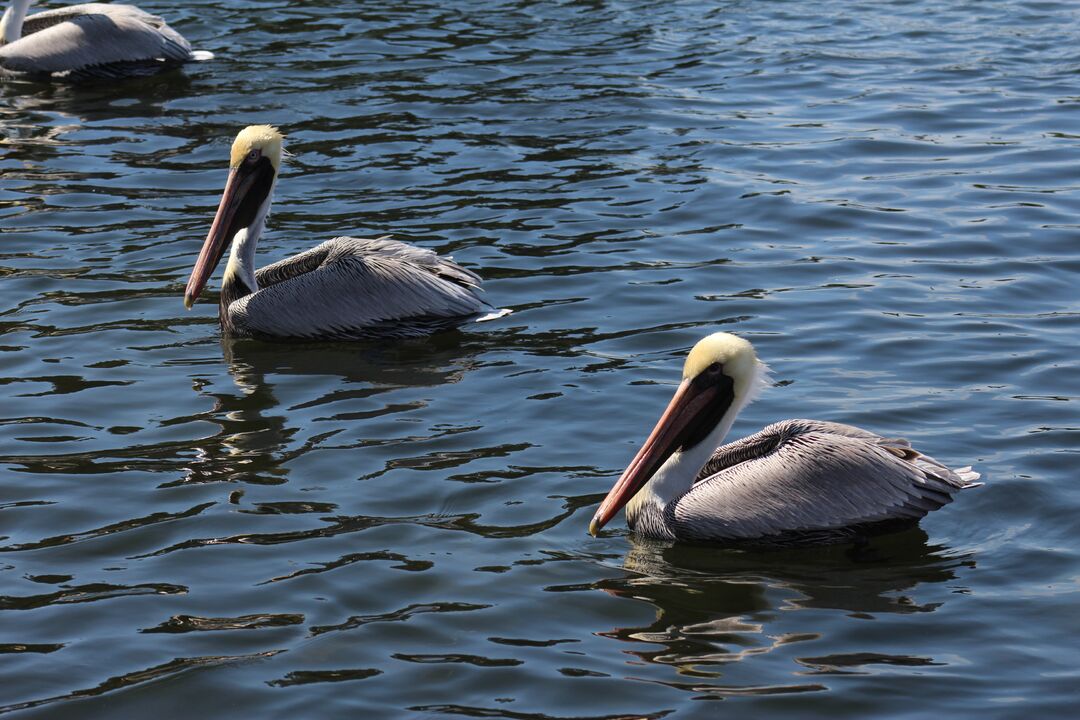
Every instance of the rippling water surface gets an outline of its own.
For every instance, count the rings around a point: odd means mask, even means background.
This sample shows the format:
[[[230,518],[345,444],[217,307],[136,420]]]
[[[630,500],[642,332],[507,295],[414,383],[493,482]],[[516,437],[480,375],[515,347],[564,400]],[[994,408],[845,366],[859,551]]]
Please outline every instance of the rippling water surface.
[[[371,717],[607,718],[741,716],[1046,717],[1075,711],[1080,683],[1077,616],[1080,275],[1080,32],[1075,4],[1048,2],[611,2],[519,3],[143,2],[217,60],[158,78],[80,88],[7,81],[0,102],[0,711],[28,717],[337,717],[365,708]],[[597,540],[585,535],[592,511],[660,413],[693,341],[721,327],[752,338],[776,382],[735,424],[739,436],[781,417],[820,417],[905,436],[951,465],[975,464],[988,482],[913,529],[863,548],[747,553],[639,541],[616,523]],[[293,346],[221,341],[213,299],[184,311],[182,289],[213,214],[235,131],[257,121],[280,125],[295,156],[285,165],[260,257],[268,263],[338,234],[394,236],[453,256],[484,277],[489,300],[515,313],[497,322],[419,342]]]

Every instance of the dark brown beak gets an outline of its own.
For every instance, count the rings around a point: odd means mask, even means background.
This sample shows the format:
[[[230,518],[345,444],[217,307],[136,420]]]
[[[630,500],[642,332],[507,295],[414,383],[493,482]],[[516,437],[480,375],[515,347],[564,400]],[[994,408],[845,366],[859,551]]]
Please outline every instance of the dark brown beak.
[[[589,526],[589,533],[594,536],[634,496],[675,452],[688,445],[688,440],[702,437],[700,430],[702,424],[712,422],[706,430],[711,431],[730,404],[730,379],[725,383],[710,382],[701,376],[691,379],[684,379],[654,429],[597,510]],[[727,405],[717,405],[724,400],[727,395]]]
[[[218,264],[230,239],[228,231],[233,225],[233,219],[246,191],[250,188],[250,183],[245,183],[242,175],[236,167],[229,170],[229,176],[211,227],[189,279],[186,288],[184,300],[185,307],[189,310],[204,288],[208,279]]]

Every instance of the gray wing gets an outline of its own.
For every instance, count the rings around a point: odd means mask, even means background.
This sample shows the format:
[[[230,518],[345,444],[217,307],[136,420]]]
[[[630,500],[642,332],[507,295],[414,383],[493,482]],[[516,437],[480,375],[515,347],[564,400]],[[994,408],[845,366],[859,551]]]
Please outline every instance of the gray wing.
[[[242,333],[264,337],[303,339],[351,339],[369,337],[404,337],[421,335],[465,322],[493,309],[478,297],[480,278],[452,261],[427,250],[385,238],[365,239],[338,237],[295,257],[262,268],[255,277],[261,289],[230,304],[228,311],[235,327]]]
[[[800,537],[850,534],[861,527],[883,523],[910,524],[951,501],[951,496],[960,489],[974,486],[979,475],[968,468],[952,470],[912,449],[907,441],[882,437],[852,426],[813,420],[787,420],[768,426],[756,434],[718,449],[691,490],[674,503],[672,520],[678,537],[709,539],[749,539],[790,536]]]
[[[333,249],[335,241],[332,240],[293,256],[260,268],[256,270],[256,281],[260,289],[264,289],[268,287],[316,270],[325,262]]]
[[[27,18],[22,39],[0,47],[0,67],[10,72],[43,73],[76,72],[90,68],[139,63],[185,62],[192,59],[191,48],[187,41],[161,19],[131,6],[93,3],[38,13]]]
[[[153,27],[167,27],[165,21],[159,17],[142,10],[136,6],[117,3],[81,3],[37,12],[26,17],[23,24],[22,35],[26,36],[57,24],[82,15],[96,14],[117,15],[123,14],[137,17]]]

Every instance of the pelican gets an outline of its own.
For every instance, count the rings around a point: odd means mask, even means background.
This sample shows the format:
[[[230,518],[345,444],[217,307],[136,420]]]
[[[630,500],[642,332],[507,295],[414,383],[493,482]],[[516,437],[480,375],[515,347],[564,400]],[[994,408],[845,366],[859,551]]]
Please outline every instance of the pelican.
[[[510,311],[496,310],[479,298],[480,277],[432,251],[382,237],[373,240],[339,236],[293,257],[254,270],[254,254],[269,210],[283,152],[283,136],[271,125],[254,125],[241,130],[232,146],[229,174],[217,212],[186,287],[184,303],[190,310],[231,241],[231,249],[222,284],[219,311],[221,330],[227,335],[285,341],[334,340],[418,336],[470,322],[497,318]]]
[[[968,467],[953,470],[911,448],[907,440],[886,438],[853,426],[816,420],[796,419],[779,421],[742,440],[720,445],[739,412],[763,385],[767,372],[749,341],[727,333],[715,333],[699,341],[686,358],[681,383],[658,423],[597,510],[588,530],[593,536],[625,505],[628,527],[647,537],[745,546],[792,546],[846,542],[911,526],[928,513],[950,502],[955,492],[978,485],[979,474]]]
[[[26,17],[31,0],[13,0],[0,19],[0,75],[40,75],[66,80],[78,80],[90,78],[118,78],[149,75],[188,62],[212,59],[212,53],[192,50],[189,43],[162,19],[130,5],[93,3],[81,4],[45,11]]]

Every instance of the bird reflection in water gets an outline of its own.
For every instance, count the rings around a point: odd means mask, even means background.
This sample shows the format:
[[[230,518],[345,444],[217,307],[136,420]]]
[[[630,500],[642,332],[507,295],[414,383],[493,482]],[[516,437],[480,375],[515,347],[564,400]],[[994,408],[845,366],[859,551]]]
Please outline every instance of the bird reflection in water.
[[[225,363],[240,393],[201,391],[214,399],[214,406],[201,418],[220,426],[220,431],[197,444],[197,457],[179,484],[225,481],[259,484],[280,484],[287,481],[287,462],[317,447],[362,418],[373,418],[425,405],[423,400],[414,400],[408,405],[385,403],[382,407],[358,413],[336,413],[327,419],[326,431],[311,433],[312,428],[301,423],[296,410],[349,401],[361,401],[410,387],[430,387],[459,382],[476,363],[477,348],[459,333],[449,332],[431,338],[382,343],[269,344],[257,340],[221,338]],[[275,380],[285,381],[294,376],[310,377],[310,398],[291,397],[285,407],[275,394]]]
[[[190,78],[181,72],[144,78],[128,84],[102,83],[86,86],[50,83],[32,79],[9,80],[0,85],[0,126],[4,131],[5,143],[21,145],[26,142],[63,140],[62,135],[78,130],[92,123],[106,121],[116,122],[127,118],[142,119],[162,115],[166,103],[191,96],[193,86]],[[139,156],[144,160],[161,157],[156,152]],[[70,146],[62,143],[58,150],[70,152]],[[201,143],[205,140],[198,136],[192,143]],[[176,155],[179,151],[171,150],[165,154]]]
[[[942,545],[929,545],[924,530],[916,528],[877,539],[865,546],[835,546],[762,553],[720,549],[630,536],[631,548],[624,559],[625,577],[602,580],[595,586],[614,596],[647,602],[657,610],[655,620],[646,627],[620,627],[600,634],[638,646],[647,642],[657,649],[628,651],[645,663],[673,666],[688,682],[660,682],[681,689],[716,696],[823,690],[827,688],[803,676],[796,684],[745,686],[702,683],[729,674],[731,664],[796,643],[817,641],[835,627],[836,617],[805,616],[808,623],[820,622],[820,632],[812,625],[801,632],[792,632],[792,615],[778,611],[822,609],[842,611],[848,618],[867,619],[888,614],[929,613],[941,607],[940,593],[933,602],[920,602],[913,592],[920,585],[955,581],[961,571],[976,566],[970,553],[959,554]],[[812,657],[811,644],[795,658],[796,667],[784,676],[847,673],[862,665],[935,665],[934,659],[868,651],[827,657]],[[759,674],[763,666],[754,664],[754,673]]]

